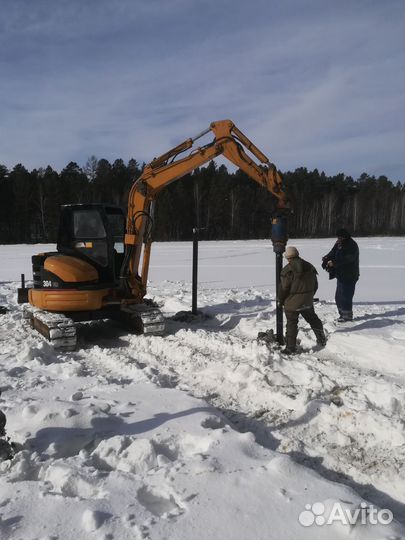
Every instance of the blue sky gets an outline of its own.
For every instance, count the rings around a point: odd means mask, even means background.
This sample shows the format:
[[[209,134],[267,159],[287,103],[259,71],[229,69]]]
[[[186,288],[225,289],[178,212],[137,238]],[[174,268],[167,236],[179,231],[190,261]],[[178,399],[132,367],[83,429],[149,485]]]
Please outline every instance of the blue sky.
[[[161,0],[1,0],[0,25],[0,163],[10,167],[20,162],[29,168],[51,165],[60,171],[70,160],[83,165],[92,153],[99,158],[149,161],[172,146],[204,129],[213,120],[231,118],[282,171],[302,166],[324,170],[329,174],[344,172],[356,177],[364,171],[404,182],[404,2],[400,0]]]

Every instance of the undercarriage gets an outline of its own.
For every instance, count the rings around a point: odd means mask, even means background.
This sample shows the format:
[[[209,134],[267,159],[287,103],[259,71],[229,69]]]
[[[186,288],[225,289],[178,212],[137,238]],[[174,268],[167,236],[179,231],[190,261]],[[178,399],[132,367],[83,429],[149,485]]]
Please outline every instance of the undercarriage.
[[[54,349],[64,351],[72,351],[76,349],[77,345],[77,323],[94,320],[107,319],[112,319],[117,320],[131,331],[140,334],[158,336],[163,335],[165,330],[165,321],[161,312],[156,306],[144,304],[129,304],[109,308],[93,312],[81,312],[55,313],[39,309],[30,305],[25,305],[23,309],[23,317],[31,327],[40,333],[51,344]]]

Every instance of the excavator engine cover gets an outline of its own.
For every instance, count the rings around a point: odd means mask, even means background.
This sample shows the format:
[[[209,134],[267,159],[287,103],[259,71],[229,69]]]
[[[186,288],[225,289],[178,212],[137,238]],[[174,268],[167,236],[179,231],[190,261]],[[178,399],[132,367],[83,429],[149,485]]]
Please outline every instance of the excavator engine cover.
[[[50,256],[45,259],[44,266],[44,270],[56,276],[65,282],[73,283],[84,282],[92,282],[98,280],[98,272],[92,265],[85,261],[71,256],[63,255],[58,255],[54,256]]]

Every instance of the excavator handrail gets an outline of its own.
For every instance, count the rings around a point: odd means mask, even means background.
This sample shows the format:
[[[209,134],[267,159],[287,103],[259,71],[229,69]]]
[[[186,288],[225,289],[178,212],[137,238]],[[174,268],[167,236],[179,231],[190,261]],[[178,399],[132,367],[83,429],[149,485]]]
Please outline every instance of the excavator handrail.
[[[141,175],[133,184],[128,199],[127,232],[125,236],[125,256],[121,271],[121,279],[127,289],[129,288],[133,297],[141,301],[146,291],[147,280],[152,240],[149,234],[145,234],[151,219],[151,209],[159,192],[170,184],[220,155],[222,155],[242,170],[252,179],[264,187],[276,197],[278,201],[277,209],[281,212],[288,212],[288,203],[282,187],[282,179],[275,166],[264,153],[259,150],[249,138],[245,135],[229,119],[210,123],[209,127],[201,132],[193,138],[189,138],[150,162],[145,166]],[[213,141],[201,147],[193,148],[193,143],[211,131],[215,134]],[[178,155],[190,149],[190,154],[177,159]],[[245,148],[260,162],[256,163],[246,152]],[[142,249],[143,253],[142,269],[139,271]]]

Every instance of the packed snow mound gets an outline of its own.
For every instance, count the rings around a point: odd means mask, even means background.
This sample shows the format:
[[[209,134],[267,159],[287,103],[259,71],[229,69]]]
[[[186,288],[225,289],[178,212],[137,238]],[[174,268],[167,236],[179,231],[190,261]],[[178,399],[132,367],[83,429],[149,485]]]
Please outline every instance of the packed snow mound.
[[[92,453],[93,461],[96,467],[102,470],[117,470],[135,473],[145,472],[157,466],[157,457],[153,446],[150,440],[146,439],[138,439],[134,437],[124,436],[115,436],[109,439],[102,440]]]

